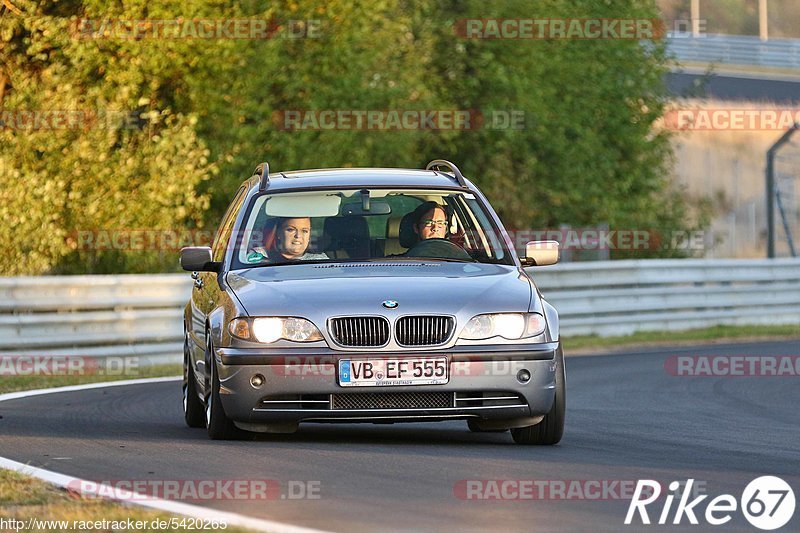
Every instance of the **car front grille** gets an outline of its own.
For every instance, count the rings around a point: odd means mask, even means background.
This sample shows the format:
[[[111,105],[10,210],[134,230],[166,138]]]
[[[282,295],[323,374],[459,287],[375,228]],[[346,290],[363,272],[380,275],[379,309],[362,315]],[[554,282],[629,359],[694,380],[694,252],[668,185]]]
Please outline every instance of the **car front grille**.
[[[452,332],[454,321],[452,317],[440,316],[407,316],[399,318],[395,325],[395,335],[397,343],[402,346],[431,346],[443,344],[448,340]]]
[[[438,408],[449,408],[454,406],[454,396],[452,392],[409,392],[405,393],[345,393],[332,395],[332,409],[358,409],[362,410],[377,409],[415,409]]]
[[[356,347],[378,347],[387,344],[389,339],[389,323],[384,317],[376,317],[364,316],[362,317],[343,317],[330,319],[330,332],[335,341],[341,346]]]
[[[262,398],[254,409],[258,411],[313,410],[412,410],[444,408],[470,408],[527,407],[527,401],[517,393],[509,391],[468,391],[446,392],[442,391],[414,392],[399,392],[351,393],[347,392],[330,394],[274,395]]]

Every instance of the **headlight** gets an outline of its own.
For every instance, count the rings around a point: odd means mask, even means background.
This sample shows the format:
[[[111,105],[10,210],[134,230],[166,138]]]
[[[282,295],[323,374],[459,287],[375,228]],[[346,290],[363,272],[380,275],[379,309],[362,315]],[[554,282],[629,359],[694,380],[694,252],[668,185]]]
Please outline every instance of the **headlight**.
[[[536,313],[500,313],[478,315],[472,318],[463,329],[460,335],[461,339],[473,340],[484,339],[499,336],[510,340],[530,337],[538,335],[544,331],[545,323],[543,316]]]
[[[235,318],[229,324],[229,330],[231,334],[239,338],[265,343],[272,343],[282,339],[297,342],[310,342],[324,339],[317,327],[311,322],[305,319],[296,317],[259,317],[254,319],[244,318]]]

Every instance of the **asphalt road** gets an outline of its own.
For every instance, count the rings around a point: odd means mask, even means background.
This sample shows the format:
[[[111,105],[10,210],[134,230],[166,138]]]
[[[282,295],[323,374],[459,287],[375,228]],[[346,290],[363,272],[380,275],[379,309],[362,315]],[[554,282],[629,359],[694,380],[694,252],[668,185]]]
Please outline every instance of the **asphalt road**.
[[[89,480],[213,480],[275,479],[286,497],[289,481],[318,481],[319,499],[215,500],[192,503],[303,526],[339,531],[408,530],[596,531],[673,530],[671,526],[622,525],[630,499],[618,498],[613,487],[606,500],[562,499],[555,493],[550,499],[509,501],[464,499],[463,480],[540,480],[552,487],[578,480],[628,481],[649,478],[665,482],[694,478],[711,497],[728,492],[738,499],[749,480],[764,475],[778,475],[789,483],[800,500],[800,377],[677,377],[665,371],[665,363],[671,355],[799,355],[800,341],[634,351],[612,355],[567,358],[568,403],[565,439],[555,447],[526,447],[513,444],[509,434],[472,434],[463,422],[397,425],[304,425],[298,434],[237,442],[211,442],[202,431],[183,426],[179,381],[46,395],[0,403],[0,456]],[[726,526],[709,527],[701,517],[709,498],[699,505],[701,526],[689,526],[685,517],[679,530],[756,531],[738,511]],[[800,508],[784,530],[800,531]],[[658,519],[664,499],[649,506],[652,520]],[[472,494],[491,494],[488,484]]]
[[[800,101],[800,79],[770,79],[770,75],[754,75],[714,74],[708,77],[695,73],[678,72],[666,74],[666,80],[670,93],[676,96],[687,97],[705,97],[728,101],[741,101],[758,102],[763,101],[790,106],[796,106]]]

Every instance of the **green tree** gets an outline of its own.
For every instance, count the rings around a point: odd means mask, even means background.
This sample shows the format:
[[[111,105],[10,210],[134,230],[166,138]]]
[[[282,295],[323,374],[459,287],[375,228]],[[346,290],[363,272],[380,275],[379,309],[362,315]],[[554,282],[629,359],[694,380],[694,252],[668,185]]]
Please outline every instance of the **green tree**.
[[[110,5],[99,0],[8,0],[0,8],[0,110],[9,117],[22,110],[84,110],[101,118],[85,128],[0,128],[0,213],[7,223],[0,229],[0,242],[7,252],[0,261],[6,273],[153,271],[177,268],[175,249],[132,253],[125,250],[84,251],[77,231],[213,228],[238,184],[261,161],[268,160],[274,170],[336,166],[386,166],[419,167],[435,157],[450,158],[482,187],[510,229],[608,224],[612,229],[686,229],[694,223],[682,191],[672,190],[667,178],[671,153],[668,136],[655,126],[668,100],[663,78],[668,66],[663,43],[628,40],[506,40],[464,39],[453,30],[465,18],[657,18],[654,0],[550,0],[489,3],[474,1],[340,0],[227,2],[212,0],[183,3],[172,0],[129,1]],[[285,111],[370,110],[475,110],[490,120],[493,112],[523,114],[522,127],[408,131],[284,130],[274,119]],[[267,19],[275,31],[270,39],[86,39],[72,33],[79,19]],[[292,38],[289,28],[314,31],[310,38]],[[126,117],[122,124],[107,117]]]
[[[5,222],[0,229],[0,245],[5,251],[1,260],[5,274],[61,272],[76,273],[175,268],[175,251],[143,250],[132,253],[126,249],[95,250],[93,244],[76,239],[77,232],[113,235],[124,249],[130,247],[118,239],[141,229],[171,229],[200,224],[209,200],[196,192],[198,184],[216,171],[204,142],[196,133],[197,118],[185,103],[187,71],[195,65],[207,72],[212,66],[203,66],[203,54],[211,56],[191,41],[161,42],[80,39],[73,33],[78,17],[146,18],[150,3],[115,9],[93,1],[48,3],[14,0],[15,12],[6,7],[0,15],[0,62],[5,80],[1,107],[6,124],[0,131],[0,216]]]
[[[669,97],[663,81],[668,65],[663,41],[643,43],[636,40],[515,40],[455,39],[439,34],[431,69],[442,72],[444,99],[466,108],[521,111],[525,118],[523,129],[465,131],[447,138],[432,137],[428,156],[445,153],[464,164],[462,169],[482,186],[509,228],[557,228],[561,223],[581,227],[607,224],[612,228],[669,231],[690,224],[681,192],[672,190],[667,176],[672,158],[668,133],[655,127]],[[543,0],[534,4],[522,1],[491,4],[490,9],[482,2],[455,2],[439,4],[426,19],[437,20],[448,26],[466,18],[594,18],[657,19],[657,12],[652,1],[624,0],[603,3],[589,0]]]

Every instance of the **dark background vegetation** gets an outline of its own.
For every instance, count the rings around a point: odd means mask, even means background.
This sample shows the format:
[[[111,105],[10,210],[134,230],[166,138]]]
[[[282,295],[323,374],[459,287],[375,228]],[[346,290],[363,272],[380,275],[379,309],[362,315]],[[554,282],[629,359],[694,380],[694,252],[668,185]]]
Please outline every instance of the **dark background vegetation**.
[[[10,0],[0,4],[0,110],[89,110],[101,116],[133,115],[125,126],[27,130],[0,127],[0,262],[4,275],[174,271],[177,267],[176,251],[83,250],[75,232],[153,229],[213,229],[239,183],[264,159],[276,170],[350,166],[421,167],[432,158],[451,159],[484,190],[509,229],[607,226],[614,229],[686,230],[702,222],[681,192],[669,185],[671,150],[667,134],[656,126],[668,99],[662,76],[670,66],[661,41],[469,40],[458,37],[453,28],[458,19],[500,17],[659,18],[655,0],[419,1],[385,0],[362,2],[357,0],[244,2],[151,0],[127,1],[68,0],[54,1]],[[271,120],[274,112],[288,109],[469,109],[525,112],[525,128],[458,131],[280,131]],[[79,39],[69,32],[78,18],[167,19],[176,18],[253,18],[320,21],[318,39],[227,40]],[[664,250],[648,252],[648,256],[674,253]]]

